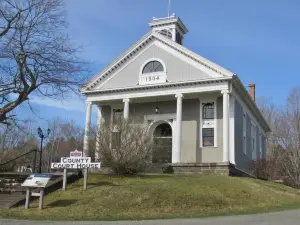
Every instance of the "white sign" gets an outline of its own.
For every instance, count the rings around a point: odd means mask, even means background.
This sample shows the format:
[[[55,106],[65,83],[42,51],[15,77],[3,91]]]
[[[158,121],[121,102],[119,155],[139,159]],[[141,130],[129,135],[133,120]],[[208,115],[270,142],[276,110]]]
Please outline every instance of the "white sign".
[[[202,124],[202,127],[205,128],[214,128],[215,121],[213,120],[215,119],[205,119]]]
[[[62,157],[61,159],[61,163],[63,164],[78,163],[91,163],[91,157]]]
[[[83,157],[83,152],[82,151],[74,150],[76,151],[71,151],[70,153],[70,157]]]
[[[51,168],[54,169],[65,169],[63,168],[70,169],[87,169],[85,168],[92,169],[100,169],[101,164],[99,163],[51,163]]]
[[[155,84],[162,83],[166,83],[166,73],[159,73],[157,74],[141,75],[140,74],[139,81],[139,85]]]
[[[54,169],[87,169],[85,168],[92,169],[100,169],[101,164],[99,163],[92,163],[91,161],[91,157],[82,157],[83,155],[81,151],[79,151],[75,150],[75,151],[70,152],[70,157],[62,157],[60,161],[61,162],[51,163],[51,168]]]
[[[49,181],[52,175],[50,174],[32,174],[25,180],[21,186],[26,187],[45,187]]]

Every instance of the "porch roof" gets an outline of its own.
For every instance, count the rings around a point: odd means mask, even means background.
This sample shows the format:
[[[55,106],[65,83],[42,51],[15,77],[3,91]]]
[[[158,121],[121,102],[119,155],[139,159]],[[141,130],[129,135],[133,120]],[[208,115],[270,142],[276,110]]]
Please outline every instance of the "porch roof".
[[[83,91],[82,93],[87,96],[104,93],[123,92],[133,91],[142,90],[156,89],[163,88],[172,87],[187,86],[191,86],[199,84],[206,84],[217,83],[221,83],[225,81],[229,81],[232,80],[232,77],[223,77],[225,78],[220,78],[216,79],[216,78],[211,79],[199,80],[190,81],[174,82],[165,83],[159,84],[147,85],[130,87],[122,88],[116,88],[103,90],[99,90]]]

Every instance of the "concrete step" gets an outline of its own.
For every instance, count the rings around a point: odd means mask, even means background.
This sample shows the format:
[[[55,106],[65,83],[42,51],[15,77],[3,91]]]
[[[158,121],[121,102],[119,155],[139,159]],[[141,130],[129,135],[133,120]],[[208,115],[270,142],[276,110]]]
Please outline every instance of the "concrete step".
[[[14,193],[12,194],[0,194],[0,208],[4,209],[8,207],[11,203],[16,201],[24,196],[25,195],[23,195],[19,193]]]

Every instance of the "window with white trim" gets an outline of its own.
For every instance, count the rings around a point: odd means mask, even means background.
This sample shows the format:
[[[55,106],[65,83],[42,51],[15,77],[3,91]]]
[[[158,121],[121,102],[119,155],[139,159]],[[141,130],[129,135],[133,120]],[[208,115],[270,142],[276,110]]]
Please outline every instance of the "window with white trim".
[[[114,124],[118,123],[123,117],[123,109],[113,109],[113,118],[112,116],[113,124]]]
[[[172,32],[170,30],[164,29],[162,30],[160,30],[159,33],[166,37],[170,39],[172,39]]]
[[[114,149],[118,149],[120,147],[121,143],[121,134],[118,124],[119,126],[119,122],[120,124],[123,117],[123,109],[113,109],[112,113],[112,126],[113,124],[112,131],[112,138],[111,142],[113,150]]]
[[[260,159],[262,159],[262,145],[263,139],[262,141],[263,136],[261,132],[259,136],[260,145],[259,143],[260,149],[259,153],[260,151]]]
[[[214,102],[209,102],[211,103],[203,103],[202,106],[202,118],[205,119],[214,119]]]
[[[247,144],[246,139],[247,141],[246,136],[246,115],[244,112],[243,117],[243,150],[244,154],[247,154]]]
[[[164,70],[162,63],[161,63],[157,61],[154,60],[149,62],[144,66],[142,73],[144,74],[148,73],[163,72]]]
[[[203,128],[202,131],[203,147],[214,146],[214,128]]]
[[[216,116],[216,103],[213,101],[209,102],[202,102],[201,105],[201,122],[202,120],[201,129],[201,146],[204,147],[216,147],[216,135],[215,137],[216,131],[216,120],[215,122]]]
[[[252,150],[252,158],[254,157],[256,152],[255,153],[256,149],[256,126],[253,124],[251,124],[251,134]]]
[[[159,59],[152,58],[147,61],[141,66],[140,71],[139,81],[139,85],[143,85],[154,84],[163,83],[167,82],[166,75],[166,67],[163,61]]]

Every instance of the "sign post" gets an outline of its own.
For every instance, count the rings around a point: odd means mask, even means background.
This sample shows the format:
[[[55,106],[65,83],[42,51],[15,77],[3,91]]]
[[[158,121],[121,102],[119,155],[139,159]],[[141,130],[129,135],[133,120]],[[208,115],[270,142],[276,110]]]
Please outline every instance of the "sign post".
[[[30,189],[31,188],[27,187],[26,192],[25,207],[25,209],[28,209],[29,208],[30,198]]]
[[[66,191],[67,177],[67,170],[68,169],[64,168],[63,179],[63,191]]]
[[[49,181],[52,175],[50,174],[32,174],[23,182],[24,183],[20,186],[28,188],[26,190],[26,197],[25,204],[25,208],[28,209],[30,204],[30,197],[33,196],[38,196],[39,198],[39,208],[42,209],[43,209],[44,196],[44,189]],[[40,190],[40,192],[32,192],[32,189],[36,189],[34,188],[39,188]]]
[[[88,169],[84,169],[84,190],[87,190],[88,174]]]
[[[39,202],[39,209],[43,209],[44,197],[44,188],[41,188],[40,190],[40,194],[39,197],[40,195]]]
[[[88,173],[88,169],[90,168],[95,169],[100,169],[101,164],[99,163],[91,162],[91,157],[84,157],[82,152],[77,150],[70,152],[70,157],[62,157],[60,161],[61,162],[57,162],[51,163],[51,168],[54,169],[64,169],[63,178],[63,188],[64,192],[66,190],[67,182],[67,169],[83,169],[84,171],[84,183],[83,190],[87,190]]]

